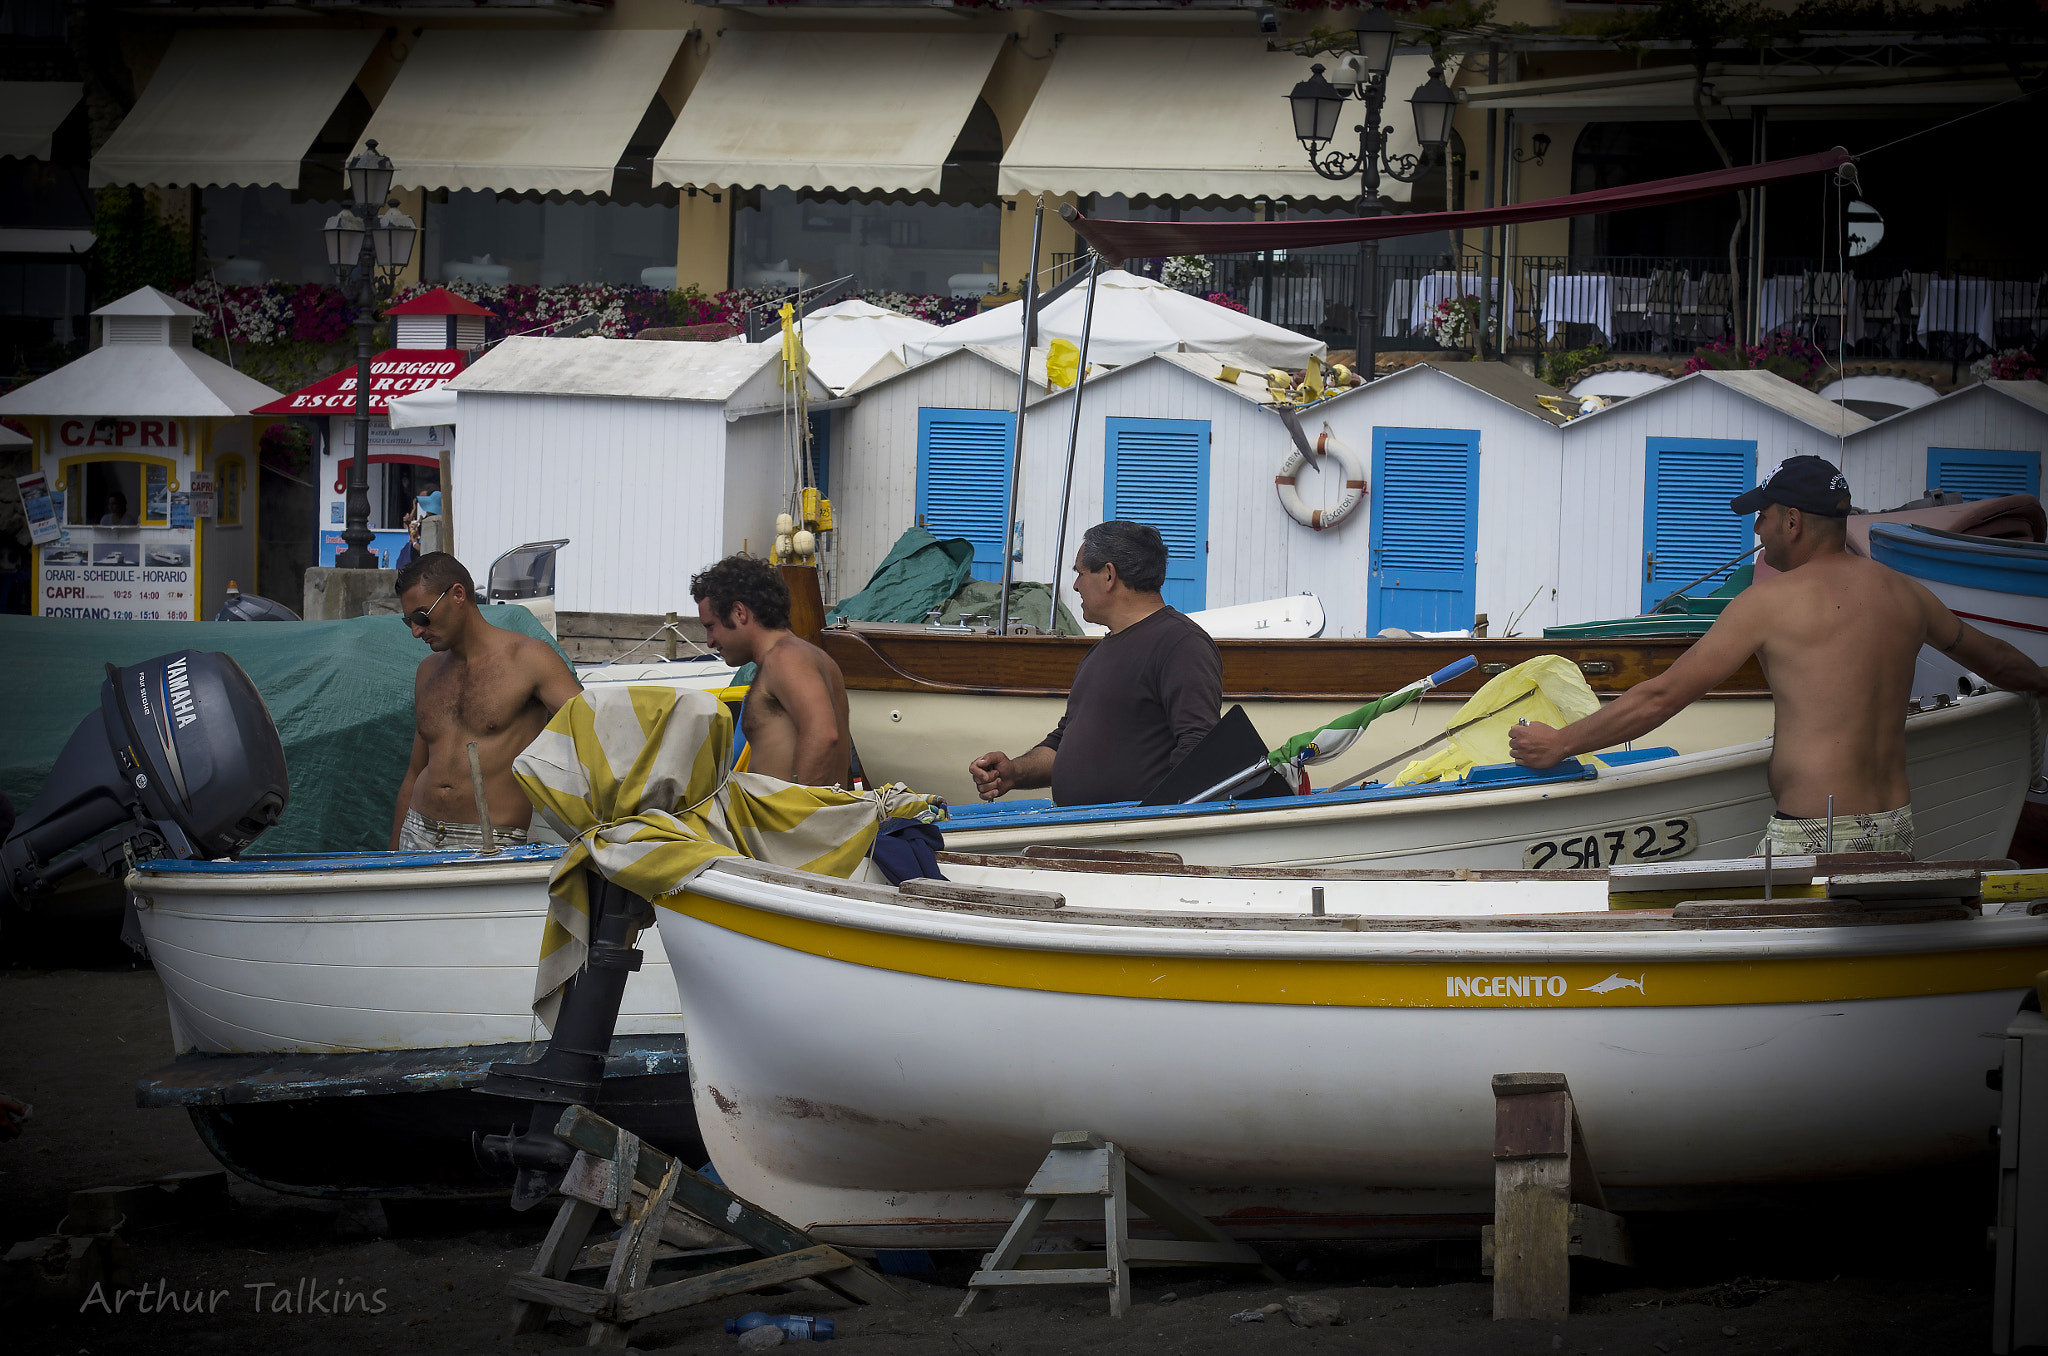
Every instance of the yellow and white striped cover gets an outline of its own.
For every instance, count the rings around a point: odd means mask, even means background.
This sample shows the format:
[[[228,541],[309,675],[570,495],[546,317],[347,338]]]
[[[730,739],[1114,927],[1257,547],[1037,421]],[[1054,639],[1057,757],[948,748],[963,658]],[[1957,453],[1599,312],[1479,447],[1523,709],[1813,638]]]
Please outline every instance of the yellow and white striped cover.
[[[549,915],[541,947],[533,1011],[552,1028],[562,986],[583,966],[590,938],[586,865],[633,893],[666,907],[707,864],[722,857],[745,857],[842,878],[851,878],[867,859],[883,817],[944,816],[944,802],[894,786],[863,793],[795,785],[762,775],[731,770],[732,718],[710,692],[654,686],[616,686],[588,690],[561,708],[533,744],[514,760],[514,771],[530,801],[570,846],[551,875]]]

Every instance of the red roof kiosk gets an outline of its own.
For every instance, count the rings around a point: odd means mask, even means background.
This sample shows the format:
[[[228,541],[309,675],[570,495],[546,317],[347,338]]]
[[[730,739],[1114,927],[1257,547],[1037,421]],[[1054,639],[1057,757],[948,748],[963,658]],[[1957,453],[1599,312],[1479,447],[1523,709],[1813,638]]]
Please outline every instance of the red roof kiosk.
[[[417,497],[447,488],[455,431],[452,425],[392,429],[387,408],[390,399],[435,387],[457,375],[485,342],[485,322],[493,313],[440,287],[385,310],[394,323],[396,345],[373,358],[370,394],[370,524],[375,537],[370,547],[380,568],[395,568],[408,537],[404,519]],[[347,466],[352,457],[357,369],[353,366],[256,410],[257,415],[326,416],[328,429],[318,472],[317,565],[331,567],[344,544]]]

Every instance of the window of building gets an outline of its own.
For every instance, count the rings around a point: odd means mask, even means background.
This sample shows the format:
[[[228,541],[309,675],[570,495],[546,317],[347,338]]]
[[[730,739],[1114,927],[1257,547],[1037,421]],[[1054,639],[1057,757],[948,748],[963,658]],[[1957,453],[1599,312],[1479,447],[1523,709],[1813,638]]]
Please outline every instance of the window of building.
[[[224,286],[251,286],[273,281],[294,285],[333,282],[333,270],[327,261],[323,227],[345,204],[343,166],[368,123],[372,110],[362,91],[351,85],[301,162],[300,187],[258,186],[207,187],[199,190],[203,258],[212,277]]]
[[[675,119],[657,95],[614,169],[610,194],[552,194],[443,190],[428,194],[421,244],[422,276],[431,282],[469,282],[492,286],[598,283],[674,287],[681,190],[652,183],[652,161]]]
[[[116,527],[168,525],[170,462],[134,458],[79,459],[65,463],[66,520],[70,525]]]
[[[240,526],[242,521],[243,496],[245,488],[245,464],[242,458],[235,456],[224,456],[216,459],[215,470],[216,498],[214,522],[217,527]]]
[[[980,297],[998,286],[1002,207],[996,192],[996,171],[1002,148],[1000,127],[986,103],[978,100],[946,162],[937,193],[871,194],[778,188],[742,190],[734,195],[732,285],[747,288],[784,288],[852,275],[862,290]]]

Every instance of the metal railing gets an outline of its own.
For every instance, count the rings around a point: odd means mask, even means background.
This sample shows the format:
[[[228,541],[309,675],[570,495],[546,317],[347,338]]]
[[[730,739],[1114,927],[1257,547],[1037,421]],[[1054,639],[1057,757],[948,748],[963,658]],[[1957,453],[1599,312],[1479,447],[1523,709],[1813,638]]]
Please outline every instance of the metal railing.
[[[1496,336],[1505,331],[1504,351],[1528,353],[1601,344],[1618,353],[1684,353],[1737,333],[1791,333],[1851,356],[1970,358],[1991,348],[2027,346],[2048,337],[2048,267],[2040,263],[1987,262],[1905,266],[1856,260],[1845,274],[1809,258],[1766,258],[1761,279],[1731,273],[1727,257],[1511,255],[1494,259],[1491,280]],[[1210,255],[1208,280],[1189,290],[1226,295],[1258,318],[1325,339],[1337,348],[1352,345],[1356,253],[1345,250]],[[1378,262],[1380,348],[1443,348],[1432,335],[1431,320],[1482,289],[1485,259],[1472,250],[1432,256],[1382,254]],[[1157,277],[1164,260],[1127,260],[1129,270]],[[1078,256],[1055,255],[1054,266],[1062,276]]]

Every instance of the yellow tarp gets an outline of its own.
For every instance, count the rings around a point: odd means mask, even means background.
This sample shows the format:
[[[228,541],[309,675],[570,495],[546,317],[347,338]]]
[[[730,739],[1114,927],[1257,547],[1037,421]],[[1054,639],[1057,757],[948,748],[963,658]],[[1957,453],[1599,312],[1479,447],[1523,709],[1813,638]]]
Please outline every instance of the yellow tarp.
[[[767,776],[731,770],[732,719],[723,703],[708,692],[627,685],[587,691],[561,708],[533,744],[513,761],[516,777],[538,811],[569,845],[550,880],[549,917],[543,935],[533,1011],[552,1029],[562,986],[583,967],[590,938],[586,866],[640,897],[668,907],[693,877],[716,859],[740,856],[847,879],[861,871],[884,817],[944,817],[944,802],[893,786],[858,794],[830,788],[796,786]]]
[[[1453,727],[1476,720],[1475,724],[1450,736],[1449,746],[1431,757],[1411,763],[1388,785],[1409,785],[1460,778],[1474,766],[1509,762],[1508,735],[1517,722],[1525,720],[1561,728],[1596,711],[1600,704],[1575,663],[1557,655],[1543,655],[1509,668],[1484,684],[1447,723]]]

